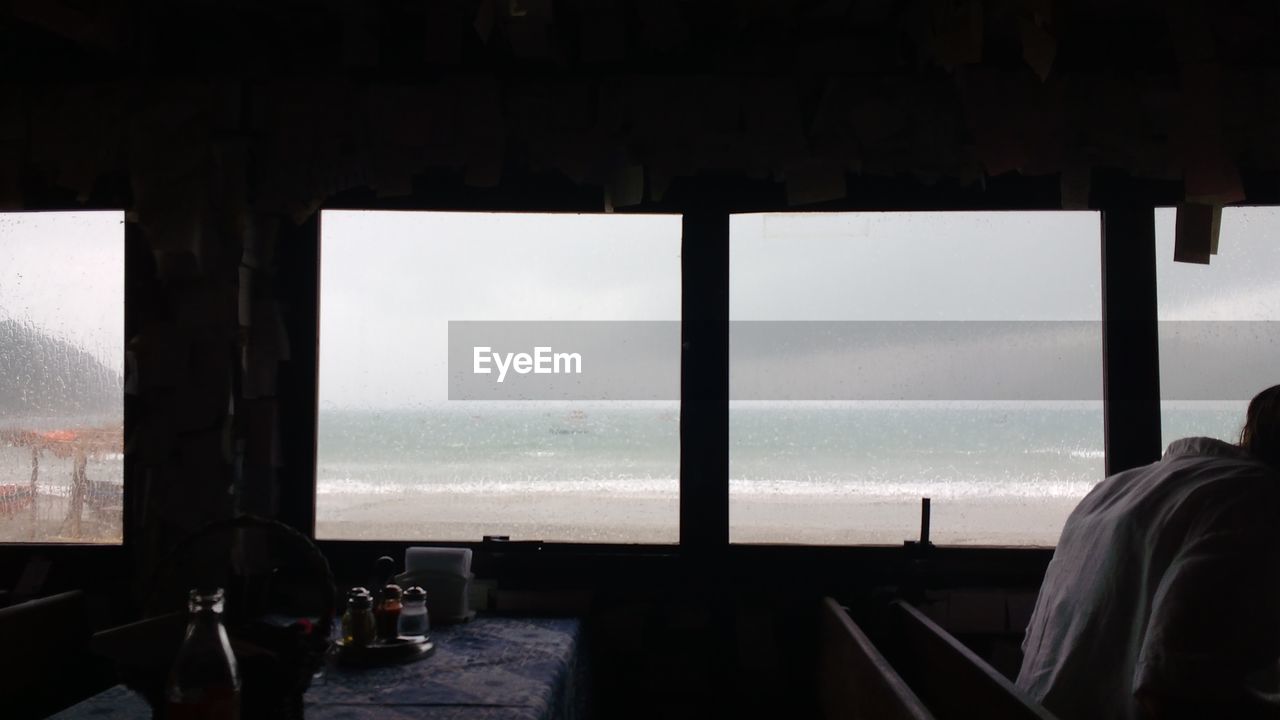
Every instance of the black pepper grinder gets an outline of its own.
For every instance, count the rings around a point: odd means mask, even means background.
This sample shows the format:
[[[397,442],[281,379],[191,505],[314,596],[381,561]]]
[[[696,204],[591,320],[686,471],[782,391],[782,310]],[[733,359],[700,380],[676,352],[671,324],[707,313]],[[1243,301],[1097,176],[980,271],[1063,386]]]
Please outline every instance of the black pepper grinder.
[[[383,589],[392,582],[397,570],[397,562],[389,556],[381,556],[374,563],[372,582],[368,585],[374,591],[374,601],[373,605],[376,609],[381,605],[383,598]]]

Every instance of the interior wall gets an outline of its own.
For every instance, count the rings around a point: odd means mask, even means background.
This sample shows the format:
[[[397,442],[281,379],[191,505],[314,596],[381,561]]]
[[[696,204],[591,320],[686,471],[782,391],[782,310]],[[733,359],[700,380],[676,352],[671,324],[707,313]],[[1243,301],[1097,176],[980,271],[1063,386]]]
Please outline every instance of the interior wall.
[[[1032,2],[800,2],[719,3],[460,0],[448,3],[184,4],[47,2],[13,3],[3,15],[0,58],[19,69],[0,93],[0,210],[122,206],[129,218],[127,363],[137,391],[127,399],[127,534],[139,578],[176,539],[236,508],[282,517],[305,528],[309,510],[291,499],[308,477],[305,387],[315,355],[304,298],[314,282],[314,256],[307,248],[320,206],[613,210],[1090,207],[1099,174],[1121,174],[1148,183],[1159,202],[1273,202],[1280,191],[1280,50],[1275,4]]]

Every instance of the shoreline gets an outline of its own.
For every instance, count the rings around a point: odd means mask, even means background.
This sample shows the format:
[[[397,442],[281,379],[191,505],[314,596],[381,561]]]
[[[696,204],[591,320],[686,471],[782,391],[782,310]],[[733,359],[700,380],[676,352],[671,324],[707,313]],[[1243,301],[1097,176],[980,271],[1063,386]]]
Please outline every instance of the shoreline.
[[[513,540],[560,542],[646,544],[675,544],[678,540],[679,505],[675,497],[625,496],[576,493],[545,495],[475,493],[464,495],[419,497],[410,502],[394,497],[320,496],[317,500],[316,532],[318,539],[406,541],[480,541],[484,535],[508,535]],[[730,505],[731,542],[749,544],[872,545],[900,546],[904,540],[917,540],[920,526],[920,499],[914,498],[895,499],[762,497],[732,497]],[[931,541],[939,545],[1052,547],[1078,498],[990,498],[934,500],[931,509]]]

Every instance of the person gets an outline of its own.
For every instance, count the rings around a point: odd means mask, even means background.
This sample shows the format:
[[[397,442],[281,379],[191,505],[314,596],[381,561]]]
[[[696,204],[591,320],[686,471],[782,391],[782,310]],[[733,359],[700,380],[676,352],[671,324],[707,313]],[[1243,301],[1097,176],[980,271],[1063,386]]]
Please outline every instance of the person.
[[[1260,393],[1250,402],[1238,445],[1200,436],[1173,441],[1159,462],[1111,475],[1096,486],[1070,514],[1048,568],[1023,642],[1023,662],[1015,685],[1063,720],[1280,717],[1280,459],[1280,388],[1279,384]]]

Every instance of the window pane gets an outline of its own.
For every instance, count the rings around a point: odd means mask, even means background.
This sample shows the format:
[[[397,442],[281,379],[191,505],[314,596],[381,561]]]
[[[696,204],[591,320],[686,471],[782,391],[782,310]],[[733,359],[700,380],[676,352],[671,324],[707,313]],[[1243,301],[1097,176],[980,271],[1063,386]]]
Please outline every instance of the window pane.
[[[1260,390],[1280,382],[1280,351],[1280,241],[1280,207],[1233,207],[1222,210],[1219,250],[1208,265],[1173,262],[1176,212],[1172,209],[1156,210],[1158,312],[1160,337],[1162,434],[1165,444],[1184,436],[1207,436],[1236,442],[1249,399]]]
[[[122,212],[0,213],[0,542],[120,543],[122,535],[123,425],[122,367],[123,359],[124,229]]]
[[[894,545],[918,537],[921,496],[932,498],[932,541],[951,544],[1053,545],[1072,506],[1104,475],[1101,391],[1100,227],[1097,213],[1008,213],[745,214],[731,218],[730,503],[731,541]]]
[[[681,220],[676,216],[327,211],[322,214],[317,532],[319,538],[479,540],[484,534],[526,539],[590,542],[674,542],[678,539],[680,246]],[[534,356],[527,367],[500,361],[520,350],[535,356],[546,347],[545,367]]]

